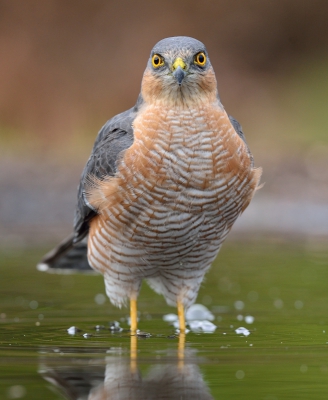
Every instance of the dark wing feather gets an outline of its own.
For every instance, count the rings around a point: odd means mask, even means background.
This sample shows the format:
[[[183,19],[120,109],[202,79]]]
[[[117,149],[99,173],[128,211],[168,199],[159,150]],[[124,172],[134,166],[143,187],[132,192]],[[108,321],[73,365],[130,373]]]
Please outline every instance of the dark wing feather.
[[[83,171],[78,189],[78,195],[77,204],[74,221],[74,233],[67,238],[54,249],[45,255],[37,266],[39,270],[51,272],[55,270],[65,272],[78,270],[87,272],[92,270],[88,263],[87,256],[87,246],[86,242],[81,240],[88,234],[89,228],[89,222],[97,213],[87,201],[85,197],[85,187],[88,181],[89,176],[94,176],[101,179],[108,176],[114,176],[117,170],[117,163],[123,151],[130,147],[133,143],[134,138],[133,131],[133,123],[143,99],[139,96],[136,106],[114,117],[107,122],[99,132],[89,159]]]
[[[89,222],[97,213],[88,202],[85,196],[85,187],[88,182],[88,176],[94,176],[100,179],[109,176],[114,176],[117,170],[117,162],[121,153],[132,145],[133,141],[133,129],[132,124],[137,114],[141,101],[140,97],[135,107],[116,116],[107,122],[100,131],[97,137],[90,157],[83,171],[78,189],[78,199],[74,221],[75,243],[81,240],[88,232],[89,226]]]
[[[239,135],[246,145],[248,154],[250,158],[252,167],[254,167],[254,161],[253,156],[247,144],[245,136],[242,130],[242,128],[238,121],[233,117],[229,115],[229,119],[235,130],[238,135]]]

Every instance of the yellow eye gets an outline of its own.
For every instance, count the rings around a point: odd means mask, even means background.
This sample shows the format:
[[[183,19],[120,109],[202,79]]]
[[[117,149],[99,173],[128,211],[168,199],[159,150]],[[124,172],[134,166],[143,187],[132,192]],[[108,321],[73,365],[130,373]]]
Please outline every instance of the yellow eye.
[[[152,58],[152,64],[154,68],[156,68],[160,67],[164,65],[164,61],[163,57],[159,56],[161,55],[155,54],[154,54]]]
[[[199,65],[200,66],[204,66],[206,62],[206,56],[204,52],[201,52],[196,55],[194,60],[195,64]]]

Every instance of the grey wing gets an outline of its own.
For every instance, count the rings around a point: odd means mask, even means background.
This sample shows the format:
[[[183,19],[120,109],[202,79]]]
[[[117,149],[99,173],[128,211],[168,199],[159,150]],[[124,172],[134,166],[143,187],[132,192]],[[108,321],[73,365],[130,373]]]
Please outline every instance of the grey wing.
[[[132,125],[137,113],[142,100],[140,95],[135,107],[114,117],[105,124],[98,134],[90,157],[83,171],[78,189],[78,198],[74,221],[74,232],[57,246],[43,257],[36,267],[41,271],[70,273],[78,271],[89,272],[92,270],[88,262],[87,255],[87,242],[86,237],[89,230],[89,222],[97,213],[87,201],[84,192],[88,177],[93,175],[100,179],[106,176],[113,176],[117,170],[117,162],[121,153],[132,145],[134,138]]]
[[[101,179],[108,176],[114,176],[117,170],[117,162],[121,153],[132,145],[134,138],[132,124],[138,110],[138,102],[135,107],[123,113],[116,116],[107,122],[99,132],[90,157],[83,171],[78,189],[78,198],[74,221],[74,243],[78,242],[87,235],[89,227],[89,222],[97,213],[88,202],[85,196],[85,187],[89,176],[94,176]]]
[[[241,138],[243,140],[247,147],[247,151],[249,155],[251,162],[252,167],[254,167],[254,161],[253,156],[247,144],[245,136],[242,130],[242,128],[238,121],[233,117],[229,115],[229,119],[234,128],[236,132]]]

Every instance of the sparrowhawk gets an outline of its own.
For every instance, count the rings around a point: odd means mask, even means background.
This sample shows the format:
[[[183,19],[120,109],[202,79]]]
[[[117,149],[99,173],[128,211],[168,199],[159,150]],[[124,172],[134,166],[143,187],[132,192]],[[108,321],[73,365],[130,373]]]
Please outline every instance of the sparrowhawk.
[[[234,223],[250,202],[259,184],[262,169],[254,167],[253,159],[239,123],[225,112],[218,95],[216,77],[205,46],[199,41],[188,37],[172,37],[159,41],[152,50],[141,82],[141,92],[134,107],[110,119],[99,132],[90,157],[83,171],[79,187],[73,234],[52,251],[45,256],[39,265],[39,269],[64,268],[89,269],[89,265],[104,276],[107,295],[112,303],[120,306],[130,299],[131,331],[135,333],[137,326],[137,300],[142,280],[146,280],[155,291],[163,295],[169,305],[177,306],[181,331],[185,330],[184,310],[195,301],[200,285]]]

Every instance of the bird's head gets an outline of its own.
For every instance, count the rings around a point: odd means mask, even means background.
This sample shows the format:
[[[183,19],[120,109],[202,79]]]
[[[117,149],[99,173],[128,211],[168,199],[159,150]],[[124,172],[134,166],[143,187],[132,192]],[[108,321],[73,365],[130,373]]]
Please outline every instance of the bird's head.
[[[149,60],[143,77],[141,90],[144,100],[148,103],[159,101],[168,103],[172,105],[188,105],[189,103],[202,101],[204,99],[211,101],[215,101],[217,97],[217,85],[214,71],[204,44],[197,40],[189,37],[170,37],[162,40],[155,45],[151,52]]]

